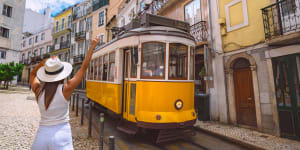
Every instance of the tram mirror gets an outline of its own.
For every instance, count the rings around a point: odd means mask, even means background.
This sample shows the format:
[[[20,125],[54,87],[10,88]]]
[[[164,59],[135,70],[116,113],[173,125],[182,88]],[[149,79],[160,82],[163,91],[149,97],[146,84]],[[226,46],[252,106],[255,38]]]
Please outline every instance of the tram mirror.
[[[133,58],[132,63],[133,61],[136,66],[138,63],[138,48],[136,47],[135,46],[132,50],[131,55],[132,60]]]

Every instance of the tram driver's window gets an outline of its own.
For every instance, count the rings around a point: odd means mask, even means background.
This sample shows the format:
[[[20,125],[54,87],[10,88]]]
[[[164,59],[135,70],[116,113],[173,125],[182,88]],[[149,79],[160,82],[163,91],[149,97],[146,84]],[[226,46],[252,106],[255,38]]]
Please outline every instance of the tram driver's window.
[[[183,80],[187,78],[187,64],[188,60],[187,59],[188,47],[185,45],[178,43],[171,43],[169,47],[170,47],[169,54],[169,79],[183,79]]]
[[[102,58],[100,55],[98,65],[98,80],[102,80],[103,69],[102,62]]]
[[[115,66],[115,53],[113,52],[114,53],[110,53],[109,56],[109,81],[114,81],[114,74],[115,70],[114,72]]]
[[[165,43],[155,42],[146,42],[148,43],[143,43],[142,48],[142,78],[162,78],[164,77],[165,63]]]
[[[103,81],[107,81],[108,77],[107,75],[108,73],[108,55],[106,55],[104,56],[103,69]]]

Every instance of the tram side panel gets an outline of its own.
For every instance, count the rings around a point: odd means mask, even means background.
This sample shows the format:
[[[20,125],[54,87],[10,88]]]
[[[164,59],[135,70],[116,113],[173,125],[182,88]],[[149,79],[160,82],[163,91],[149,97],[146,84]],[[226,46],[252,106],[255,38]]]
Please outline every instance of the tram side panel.
[[[102,82],[88,81],[86,83],[87,89],[86,87],[87,93],[87,97],[107,108],[116,113],[119,114],[121,113],[120,107],[121,103],[120,104],[121,94],[121,84],[115,84]]]

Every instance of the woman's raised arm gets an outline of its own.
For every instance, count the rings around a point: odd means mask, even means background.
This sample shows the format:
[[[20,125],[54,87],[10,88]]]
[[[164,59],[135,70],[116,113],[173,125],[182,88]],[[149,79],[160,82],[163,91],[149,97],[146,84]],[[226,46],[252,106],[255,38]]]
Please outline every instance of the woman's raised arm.
[[[97,38],[92,41],[90,49],[89,49],[85,58],[83,61],[83,62],[80,69],[75,75],[72,79],[70,79],[65,85],[64,83],[63,94],[64,96],[68,101],[73,91],[80,83],[84,76],[90,62],[93,52],[93,51],[99,42],[99,38]]]
[[[36,76],[37,76],[37,72],[40,67],[41,69],[42,65],[43,67],[47,59],[45,59],[35,67],[30,74],[30,85],[32,89],[36,96],[38,92],[40,87],[40,83]]]

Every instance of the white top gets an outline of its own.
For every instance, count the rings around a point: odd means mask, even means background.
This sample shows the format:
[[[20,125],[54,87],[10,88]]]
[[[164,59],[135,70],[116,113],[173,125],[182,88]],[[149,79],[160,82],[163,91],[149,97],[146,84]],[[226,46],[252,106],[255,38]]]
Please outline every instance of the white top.
[[[40,125],[56,125],[70,121],[69,120],[69,101],[67,101],[63,95],[62,90],[63,84],[59,84],[55,94],[47,110],[45,110],[44,98],[45,92],[44,90],[38,99],[38,103],[41,116]]]

